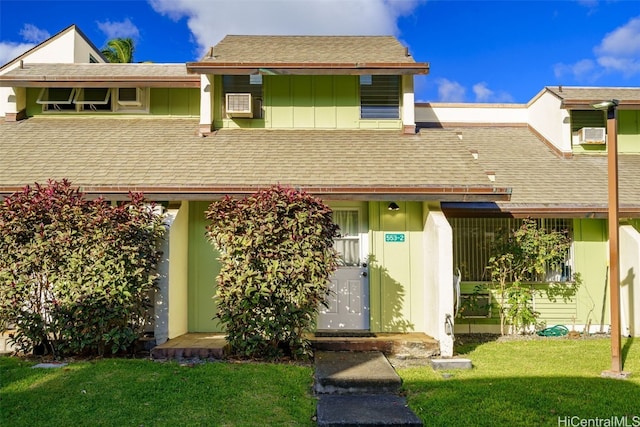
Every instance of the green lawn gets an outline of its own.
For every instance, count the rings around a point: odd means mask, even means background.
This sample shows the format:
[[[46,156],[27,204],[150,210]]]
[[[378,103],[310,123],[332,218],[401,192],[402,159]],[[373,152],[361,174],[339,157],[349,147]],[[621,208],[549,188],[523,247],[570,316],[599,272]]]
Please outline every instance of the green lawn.
[[[182,366],[176,363],[160,363],[147,360],[110,359],[75,362],[62,369],[32,369],[33,362],[0,357],[0,426],[312,426],[316,402],[311,392],[312,367],[281,364],[235,363],[211,363]],[[467,371],[434,372],[430,367],[399,369],[410,406],[428,426],[564,426],[597,425],[640,426],[640,341],[623,340],[625,369],[633,373],[627,381],[600,378],[600,372],[610,367],[610,342],[606,339],[546,339],[529,341],[496,342],[460,347],[461,354],[472,359],[475,368]],[[618,424],[604,424],[614,416]],[[590,421],[600,417],[601,424]]]
[[[176,363],[161,363],[145,360],[107,359],[91,362],[75,362],[64,368],[48,369],[31,369],[33,363],[3,356],[0,360],[0,426],[14,427],[23,426],[221,426],[311,426],[316,404],[311,392],[312,378],[312,367],[279,364],[211,363],[183,366]]]
[[[610,341],[606,339],[547,339],[528,341],[492,342],[464,348],[461,357],[471,358],[474,369],[444,372],[423,368],[399,369],[410,406],[427,426],[592,426],[618,425],[626,427],[640,426],[640,342],[629,339],[623,341],[624,370],[632,372],[632,376],[626,380],[607,379],[599,377],[602,371],[610,368]],[[616,421],[622,424],[605,424]]]

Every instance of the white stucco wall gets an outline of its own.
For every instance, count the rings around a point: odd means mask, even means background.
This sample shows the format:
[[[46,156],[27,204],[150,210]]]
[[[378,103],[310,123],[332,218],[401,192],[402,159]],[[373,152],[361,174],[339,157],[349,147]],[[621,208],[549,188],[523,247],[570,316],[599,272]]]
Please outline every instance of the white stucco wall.
[[[445,324],[448,315],[453,323],[453,249],[452,229],[443,213],[430,206],[426,217],[424,229],[424,249],[425,293],[424,297],[425,317],[424,332],[440,341],[440,351],[442,357],[451,357],[453,353],[453,334],[447,334]]]
[[[492,124],[522,124],[527,122],[527,114],[526,105],[522,104],[487,104],[443,103],[417,103],[415,109],[415,122],[421,122],[447,124],[483,123]]]
[[[99,54],[74,28],[70,28],[69,31],[59,34],[39,45],[21,59],[24,64],[33,63],[90,63],[90,53],[98,62],[104,62]],[[14,113],[25,107],[12,88],[4,87],[0,87],[0,117],[4,117],[7,112]],[[20,59],[2,69],[0,73],[4,74],[20,66]]]
[[[620,269],[621,287],[620,292],[621,314],[621,331],[623,336],[629,336],[640,337],[640,233],[630,225],[625,225],[620,227]]]
[[[572,153],[570,122],[569,112],[561,107],[561,100],[551,93],[545,91],[535,98],[529,105],[527,109],[528,115],[527,121],[531,127],[562,152]]]

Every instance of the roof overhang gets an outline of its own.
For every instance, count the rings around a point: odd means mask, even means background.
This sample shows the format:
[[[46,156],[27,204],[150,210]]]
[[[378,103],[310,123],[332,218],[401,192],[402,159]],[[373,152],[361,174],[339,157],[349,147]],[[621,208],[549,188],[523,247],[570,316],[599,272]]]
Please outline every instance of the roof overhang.
[[[403,75],[428,74],[430,68],[429,63],[249,63],[227,62],[213,62],[202,61],[186,63],[188,73],[218,75],[321,75]]]
[[[408,187],[396,186],[295,186],[297,189],[322,198],[334,200],[382,201],[390,200],[401,201],[440,201],[463,202],[485,202],[508,201],[511,195],[511,188],[456,186],[412,186]],[[214,200],[229,196],[246,196],[266,187],[263,185],[231,186],[182,186],[178,187],[134,186],[80,186],[81,191],[87,195],[102,196],[108,199],[117,200],[127,199],[129,192],[139,192],[144,194],[148,199],[160,201],[167,200]],[[23,187],[5,186],[0,188],[0,196],[6,196],[22,189]]]
[[[12,76],[0,76],[0,87],[86,87],[116,87],[120,88],[129,87],[162,87],[195,88],[200,87],[200,78],[196,76],[188,76],[181,78],[170,78],[145,76],[116,78],[112,76],[88,77],[76,76],[70,77],[49,75],[25,78],[21,78]]]
[[[603,99],[584,100],[585,99],[564,99],[561,104],[562,108],[569,110],[590,110],[594,109],[593,104],[599,103],[603,101]],[[640,110],[640,100],[620,100],[618,107],[618,109],[631,110]]]
[[[525,204],[495,203],[474,202],[468,203],[451,202],[445,201],[441,206],[443,211],[447,217],[502,217],[525,218],[529,217],[538,218],[574,218],[597,219],[604,219],[608,218],[608,209],[607,205],[579,205]],[[622,218],[640,218],[640,205],[621,205],[619,208],[619,216]]]

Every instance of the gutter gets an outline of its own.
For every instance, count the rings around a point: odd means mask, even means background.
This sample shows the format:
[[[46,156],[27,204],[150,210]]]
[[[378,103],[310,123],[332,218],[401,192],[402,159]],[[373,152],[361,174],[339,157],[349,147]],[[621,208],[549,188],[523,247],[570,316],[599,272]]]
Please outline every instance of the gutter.
[[[297,190],[328,199],[341,200],[383,201],[392,199],[399,201],[454,201],[459,202],[480,201],[484,202],[507,201],[511,198],[511,188],[500,188],[485,186],[360,186],[294,186]],[[259,190],[270,187],[266,185],[230,186],[85,186],[79,185],[81,191],[87,195],[100,196],[114,200],[126,199],[130,192],[137,192],[142,193],[151,200],[213,200],[222,198],[226,196],[243,196],[252,194]],[[9,186],[0,187],[0,198],[21,190],[25,187]]]

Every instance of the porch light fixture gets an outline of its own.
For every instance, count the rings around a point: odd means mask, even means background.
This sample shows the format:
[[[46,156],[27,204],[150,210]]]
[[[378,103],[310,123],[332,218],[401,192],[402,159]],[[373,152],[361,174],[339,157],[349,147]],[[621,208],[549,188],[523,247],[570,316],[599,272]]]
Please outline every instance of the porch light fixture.
[[[394,202],[390,202],[392,203],[389,203],[388,208],[389,211],[398,211],[400,209],[399,205]]]
[[[606,111],[607,117],[608,198],[609,255],[610,314],[611,318],[611,369],[602,373],[603,376],[623,378],[627,377],[628,373],[622,372],[621,345],[620,304],[620,276],[619,253],[619,212],[618,177],[617,128],[618,124],[617,115],[618,100],[610,99],[591,105],[595,109]]]

